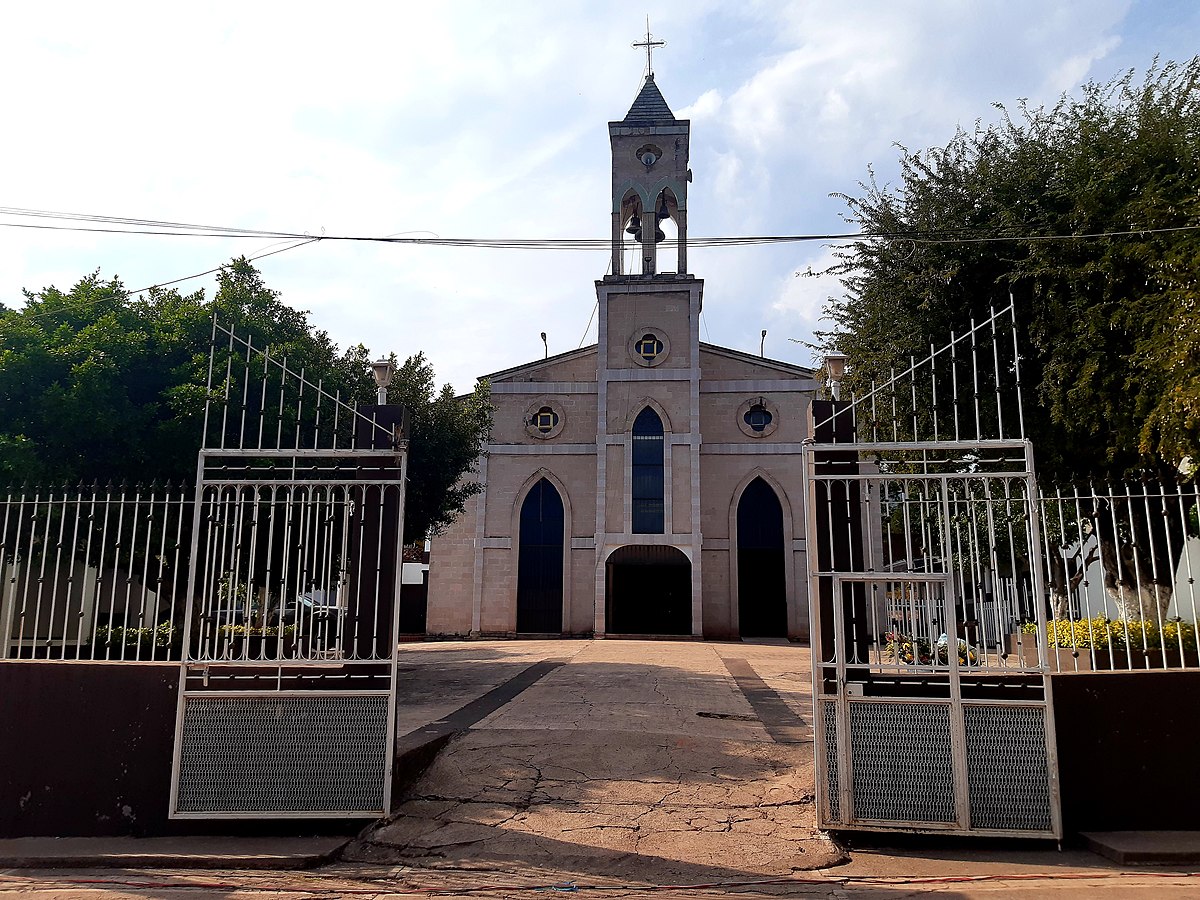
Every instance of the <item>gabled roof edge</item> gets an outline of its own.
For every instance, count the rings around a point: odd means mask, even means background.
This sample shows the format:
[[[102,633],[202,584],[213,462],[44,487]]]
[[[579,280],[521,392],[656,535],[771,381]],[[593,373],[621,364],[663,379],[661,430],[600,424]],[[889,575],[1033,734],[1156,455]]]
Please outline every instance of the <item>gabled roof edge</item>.
[[[584,347],[547,357],[540,360],[525,363],[503,370],[478,377],[478,380],[484,380],[493,381],[536,370],[560,362],[572,359],[584,357],[592,353],[596,352],[598,345],[592,344]]]
[[[803,377],[814,378],[816,373],[815,369],[776,359],[757,356],[747,352],[699,341],[699,349],[741,361],[778,369]]]

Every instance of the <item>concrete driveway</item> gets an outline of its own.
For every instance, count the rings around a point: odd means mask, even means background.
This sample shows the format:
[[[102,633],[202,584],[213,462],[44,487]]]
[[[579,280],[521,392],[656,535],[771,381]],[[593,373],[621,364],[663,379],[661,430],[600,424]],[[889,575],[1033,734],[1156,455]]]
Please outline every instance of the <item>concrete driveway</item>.
[[[572,871],[576,873],[691,883],[783,874],[830,865],[842,859],[840,851],[813,827],[810,666],[808,649],[783,642],[744,643],[550,640],[409,645],[403,649],[399,741],[402,752],[440,733],[454,734],[426,771],[408,787],[394,817],[363,835],[346,853],[349,860],[434,867]]]

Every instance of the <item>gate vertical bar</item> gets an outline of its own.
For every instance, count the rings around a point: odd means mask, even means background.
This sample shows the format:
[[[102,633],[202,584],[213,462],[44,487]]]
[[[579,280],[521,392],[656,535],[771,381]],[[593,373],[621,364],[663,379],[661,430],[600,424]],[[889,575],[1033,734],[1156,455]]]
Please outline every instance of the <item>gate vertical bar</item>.
[[[956,578],[953,569],[954,552],[952,545],[951,531],[954,520],[950,504],[951,482],[943,478],[939,483],[940,491],[942,557],[947,576],[942,589],[942,611],[944,632],[947,638],[947,658],[950,694],[949,703],[950,738],[952,751],[955,813],[959,828],[969,828],[970,816],[970,792],[968,779],[965,725],[962,703],[962,690],[958,651]]]
[[[1024,481],[1030,531],[1029,539],[1032,576],[1035,587],[1035,606],[1038,626],[1037,631],[1039,664],[1044,700],[1044,722],[1052,831],[1057,838],[1062,838],[1061,798],[1055,720],[1053,713],[1053,683],[1049,671],[1049,650],[1044,597],[1037,593],[1036,587],[1046,585],[1042,553],[1035,549],[1043,546],[1041,526],[1041,506],[1038,502],[1038,491],[1033,443],[1023,439],[1025,471]]]

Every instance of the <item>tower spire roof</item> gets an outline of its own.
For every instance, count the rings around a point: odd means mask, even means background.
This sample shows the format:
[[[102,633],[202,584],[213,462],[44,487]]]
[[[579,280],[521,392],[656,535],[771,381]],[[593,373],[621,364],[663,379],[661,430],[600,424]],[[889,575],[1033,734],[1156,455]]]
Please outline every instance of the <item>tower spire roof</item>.
[[[656,85],[653,73],[649,73],[646,78],[644,85],[621,123],[622,125],[638,127],[676,124],[677,120]]]

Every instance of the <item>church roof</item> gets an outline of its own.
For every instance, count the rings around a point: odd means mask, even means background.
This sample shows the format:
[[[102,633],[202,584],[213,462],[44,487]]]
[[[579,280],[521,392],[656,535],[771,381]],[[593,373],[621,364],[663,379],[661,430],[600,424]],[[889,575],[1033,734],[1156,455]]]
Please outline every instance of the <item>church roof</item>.
[[[768,368],[800,378],[814,378],[815,370],[811,368],[780,360],[764,357],[759,355],[700,341],[699,346],[702,353],[708,353],[744,362],[759,367]]]
[[[621,124],[627,126],[640,127],[677,124],[677,120],[656,85],[652,73],[647,75],[645,83]]]
[[[480,377],[491,382],[548,380],[536,378],[537,374],[565,362],[594,356],[598,349],[596,343],[585,347],[529,362]],[[712,344],[700,341],[698,346],[703,354],[711,354],[746,363],[755,367],[773,370],[787,376],[799,378],[814,378],[815,372],[812,368]],[[589,377],[586,381],[590,383],[593,379]]]
[[[504,381],[512,379],[521,380],[521,376],[527,376],[569,360],[577,359],[593,355],[597,352],[597,344],[592,344],[579,349],[565,352],[526,363],[480,377],[481,380],[486,380],[490,382]]]

